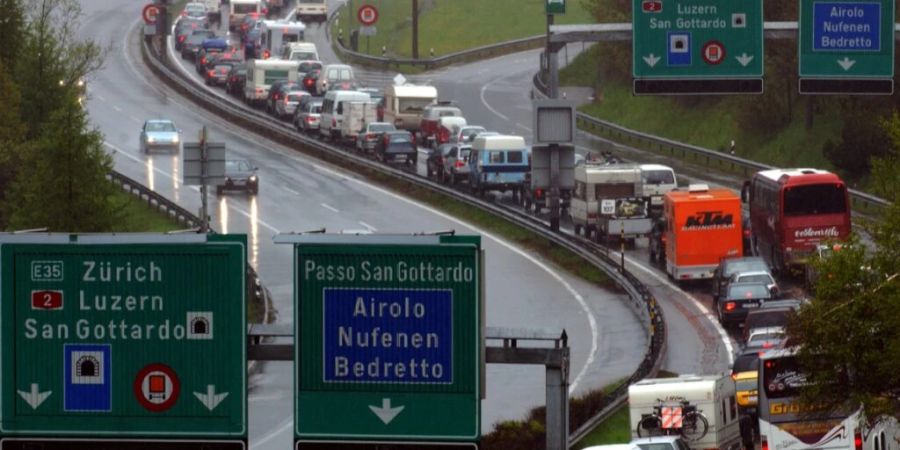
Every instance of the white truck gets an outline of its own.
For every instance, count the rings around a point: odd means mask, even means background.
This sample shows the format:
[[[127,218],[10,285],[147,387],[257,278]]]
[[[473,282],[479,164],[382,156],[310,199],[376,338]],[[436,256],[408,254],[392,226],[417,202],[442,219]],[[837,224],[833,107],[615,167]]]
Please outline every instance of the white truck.
[[[692,450],[740,450],[743,445],[740,426],[740,420],[735,395],[735,381],[727,374],[717,375],[683,375],[676,378],[645,379],[629,386],[628,394],[629,414],[632,438],[636,439],[651,436],[680,435]]]
[[[585,237],[591,238],[592,232],[598,241],[603,237],[624,238],[629,244],[633,244],[635,239],[648,234],[652,226],[652,221],[649,215],[649,200],[644,196],[641,170],[637,165],[623,164],[600,164],[590,161],[576,166],[574,173],[575,187],[570,204],[570,213],[574,226],[575,234],[580,234],[583,229]]]
[[[342,123],[340,132],[342,141],[348,142],[355,141],[359,132],[365,128],[367,123],[377,122],[377,103],[370,101],[352,101],[344,103],[344,108],[346,108],[344,119]]]
[[[218,24],[220,21],[221,7],[220,9],[221,0],[203,0],[203,2],[206,6],[208,19],[212,23]]]

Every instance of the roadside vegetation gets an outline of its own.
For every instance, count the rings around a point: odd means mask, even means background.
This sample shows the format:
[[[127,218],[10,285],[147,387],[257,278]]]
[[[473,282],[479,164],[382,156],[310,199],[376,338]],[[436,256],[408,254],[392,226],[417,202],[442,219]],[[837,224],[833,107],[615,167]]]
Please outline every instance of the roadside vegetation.
[[[535,36],[546,32],[545,0],[419,0],[419,58],[428,58],[431,48],[437,56],[509,40]],[[383,0],[366,1],[379,9],[379,19],[375,26],[377,33],[369,38],[359,36],[358,52],[380,56],[383,45],[388,56],[412,57],[412,15],[410,1]],[[360,27],[355,10],[362,2],[357,0],[350,2],[340,10],[340,23],[331,30],[334,39],[338,38],[341,28],[345,45],[349,48],[351,31]],[[580,0],[569,0],[566,14],[554,16],[557,24],[566,24],[591,22],[591,16]]]
[[[632,51],[630,42],[612,42],[598,43],[576,58],[560,75],[561,84],[593,87],[595,101],[580,108],[583,112],[630,128],[721,151],[728,150],[733,139],[737,156],[779,166],[810,166],[838,171],[853,188],[872,190],[872,160],[886,156],[891,149],[884,125],[900,105],[898,96],[800,96],[797,91],[797,50],[795,40],[767,40],[765,44],[766,60],[765,93],[761,95],[668,97],[664,96],[635,97],[631,93]],[[594,22],[630,22],[631,0],[585,0],[585,7],[592,11]],[[765,10],[766,21],[797,20],[797,4],[789,2],[767,3]]]

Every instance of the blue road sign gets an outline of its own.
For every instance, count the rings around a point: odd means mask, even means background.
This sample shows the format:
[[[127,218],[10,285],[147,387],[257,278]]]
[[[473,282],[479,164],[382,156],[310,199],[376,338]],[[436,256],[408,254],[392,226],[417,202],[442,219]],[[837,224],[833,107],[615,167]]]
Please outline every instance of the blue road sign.
[[[323,298],[323,370],[325,383],[368,382],[419,384],[449,384],[453,382],[453,294],[451,289],[387,289],[325,288]]]
[[[818,1],[813,3],[813,51],[854,52],[876,52],[881,50],[881,18],[882,11],[880,2],[834,2]]]
[[[692,60],[691,47],[691,32],[668,32],[667,66],[690,66]]]
[[[107,344],[64,344],[64,411],[71,412],[111,412],[111,346]]]

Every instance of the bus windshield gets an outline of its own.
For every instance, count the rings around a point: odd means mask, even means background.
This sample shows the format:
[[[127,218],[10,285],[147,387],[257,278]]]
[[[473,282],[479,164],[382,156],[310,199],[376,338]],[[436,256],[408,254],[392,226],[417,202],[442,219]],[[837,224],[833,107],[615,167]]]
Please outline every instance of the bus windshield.
[[[826,214],[841,214],[846,212],[847,207],[846,203],[845,186],[837,184],[821,184],[817,185],[792,186],[784,188],[784,205],[783,210],[785,216],[796,216]]]
[[[761,387],[765,390],[766,396],[770,399],[777,399],[798,396],[800,388],[806,384],[806,375],[799,370],[796,357],[791,356],[782,358],[766,360],[762,368],[763,374]]]

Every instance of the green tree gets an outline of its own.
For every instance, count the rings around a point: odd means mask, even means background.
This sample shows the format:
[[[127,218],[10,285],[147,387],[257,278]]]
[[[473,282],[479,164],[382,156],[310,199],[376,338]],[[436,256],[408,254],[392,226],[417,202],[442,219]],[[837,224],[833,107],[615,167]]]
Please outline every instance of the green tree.
[[[92,41],[80,41],[76,36],[82,14],[79,2],[74,0],[32,0],[27,3],[25,32],[15,71],[15,79],[19,87],[22,99],[21,114],[24,123],[28,124],[27,137],[33,139],[39,135],[63,97],[77,97],[77,83],[101,68],[107,50]]]
[[[809,305],[802,308],[797,320],[790,324],[788,333],[800,346],[800,362],[810,374],[810,383],[801,391],[805,401],[824,405],[835,410],[848,402],[865,405],[867,417],[873,418],[884,413],[900,416],[900,329],[900,239],[900,204],[897,190],[900,186],[900,163],[897,150],[900,146],[900,118],[895,114],[890,120],[882,122],[886,133],[893,141],[893,148],[887,155],[873,159],[873,181],[882,195],[893,201],[878,221],[865,223],[874,247],[870,249],[854,236],[850,243],[826,258],[812,262],[820,275],[816,287],[816,297]]]
[[[25,23],[24,8],[21,0],[0,0],[0,40],[3,44],[0,48],[0,62],[7,71],[11,72],[18,57],[21,46]]]
[[[20,99],[17,87],[12,81],[0,60],[0,105],[4,105],[0,110],[0,204],[2,204],[10,184],[21,164],[20,157],[20,152],[24,145],[24,135],[25,128],[20,119],[19,114]]]
[[[122,218],[123,205],[115,203],[113,196],[115,186],[106,179],[106,174],[112,170],[112,159],[103,149],[103,138],[97,130],[88,130],[86,113],[75,99],[67,99],[54,112],[39,136],[22,154],[22,165],[10,189],[4,207],[8,230],[29,229],[47,227],[50,231],[65,232],[110,232]]]

